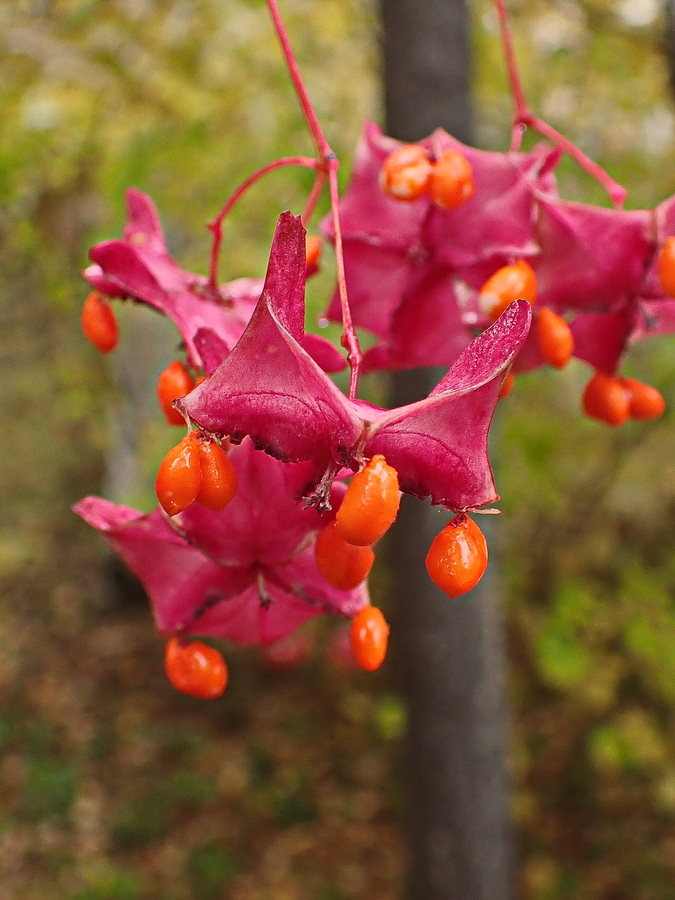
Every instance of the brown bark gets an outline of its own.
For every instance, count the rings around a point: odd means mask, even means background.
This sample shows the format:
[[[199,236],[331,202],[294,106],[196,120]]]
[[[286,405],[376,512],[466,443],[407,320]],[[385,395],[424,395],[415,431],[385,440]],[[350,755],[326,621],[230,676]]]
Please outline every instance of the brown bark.
[[[391,542],[391,560],[396,596],[395,632],[409,714],[409,800],[412,861],[408,889],[408,900],[507,900],[513,895],[511,833],[508,817],[505,738],[506,712],[499,585],[493,562],[479,587],[466,597],[450,601],[427,578],[423,562],[429,545],[448,518],[429,506],[406,497]],[[386,132],[402,140],[415,141],[440,126],[467,142],[471,135],[470,44],[468,12],[462,0],[381,0],[386,121]],[[438,381],[439,373],[432,370],[399,373],[393,377],[393,404],[399,405],[422,398]]]

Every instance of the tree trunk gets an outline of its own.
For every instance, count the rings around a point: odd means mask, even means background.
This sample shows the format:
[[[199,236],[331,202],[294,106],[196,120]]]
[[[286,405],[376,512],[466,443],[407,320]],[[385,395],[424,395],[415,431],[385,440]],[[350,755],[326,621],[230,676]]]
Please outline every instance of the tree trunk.
[[[505,740],[506,712],[499,588],[493,561],[481,584],[469,596],[450,601],[426,576],[424,561],[429,544],[448,519],[430,506],[406,497],[391,539],[393,577],[397,596],[395,623],[409,717],[409,801],[412,861],[408,890],[408,900],[506,900],[513,896],[512,844],[508,814]],[[381,0],[383,43],[386,131],[404,142],[417,140],[440,126],[467,142],[471,134],[470,41],[468,13],[463,0]],[[393,376],[393,404],[401,405],[424,397],[440,378],[436,370],[419,370]]]

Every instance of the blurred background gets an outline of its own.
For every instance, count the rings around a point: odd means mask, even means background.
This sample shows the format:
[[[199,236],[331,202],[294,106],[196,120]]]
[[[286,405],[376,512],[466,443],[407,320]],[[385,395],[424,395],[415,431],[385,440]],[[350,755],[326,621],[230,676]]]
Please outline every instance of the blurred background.
[[[227,650],[232,682],[223,700],[208,705],[176,694],[163,678],[162,649],[142,593],[113,564],[105,546],[70,511],[71,503],[91,492],[150,510],[154,470],[176,435],[155,410],[154,381],[177,352],[172,326],[140,307],[117,306],[122,328],[120,350],[103,360],[79,333],[79,312],[88,288],[80,277],[91,243],[121,234],[126,185],[149,192],[157,204],[173,254],[187,270],[206,272],[210,245],[205,224],[252,169],[284,154],[313,152],[261,0],[0,0],[0,323],[3,515],[0,521],[0,900],[210,900],[381,900],[401,896],[407,857],[402,762],[405,721],[394,657],[374,676],[344,668],[334,654],[331,622],[308,629],[309,656],[293,668],[275,671],[253,651]],[[512,800],[519,847],[519,892],[525,900],[673,900],[675,864],[675,424],[670,408],[661,421],[611,430],[580,417],[579,397],[589,369],[575,360],[564,372],[540,371],[521,378],[498,414],[495,465],[503,512],[499,523],[510,663]],[[629,207],[652,206],[675,191],[675,112],[668,82],[665,11],[659,0],[515,0],[509,4],[525,88],[532,107],[599,161],[629,189]],[[318,115],[343,164],[344,184],[364,115],[381,120],[377,8],[372,0],[282,0],[287,26]],[[306,175],[288,170],[271,174],[248,194],[226,223],[220,277],[261,276],[276,218],[281,209],[301,210],[310,184]],[[476,138],[485,148],[506,148],[512,114],[491,4],[474,0]],[[675,407],[675,338],[657,338],[631,349],[624,371],[657,386]],[[575,199],[605,202],[597,186],[563,161],[560,193]],[[309,289],[312,319],[332,289],[331,259]],[[386,610],[388,573],[382,562],[373,579],[373,594]]]

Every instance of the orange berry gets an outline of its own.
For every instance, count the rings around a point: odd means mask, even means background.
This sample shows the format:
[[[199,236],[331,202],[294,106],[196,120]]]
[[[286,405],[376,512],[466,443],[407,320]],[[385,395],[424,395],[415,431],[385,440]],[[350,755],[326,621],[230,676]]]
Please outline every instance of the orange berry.
[[[356,546],[347,542],[342,535],[334,519],[320,531],[317,537],[315,545],[315,559],[320,572],[329,584],[341,590],[350,590],[358,586],[368,575],[374,562],[375,556],[370,546]]]
[[[194,433],[190,433],[177,445],[169,451],[160,465],[156,480],[156,493],[161,506],[168,515],[172,516],[184,510],[196,500],[200,492],[202,480],[198,442]]]
[[[198,503],[211,509],[218,511],[222,510],[228,505],[235,495],[238,485],[238,478],[237,473],[226,451],[215,441],[199,439],[197,445],[201,474],[201,484],[196,499]]]
[[[583,412],[588,416],[613,426],[619,426],[625,423],[630,415],[630,393],[623,384],[621,379],[598,370],[588,382],[584,391],[582,399]]]
[[[504,266],[496,271],[483,286],[479,295],[479,303],[484,313],[493,320],[497,319],[511,303],[517,299],[525,299],[533,305],[536,299],[537,285],[536,273],[526,260],[520,260],[513,264]]]
[[[665,294],[671,297],[675,297],[675,236],[669,236],[665,241],[658,255],[657,262],[657,266],[658,278],[662,289]]]
[[[555,368],[564,368],[572,356],[575,344],[573,334],[566,320],[546,307],[541,307],[538,312],[536,323],[536,338],[538,347],[543,359]]]
[[[194,380],[184,364],[180,360],[175,360],[159,374],[156,391],[160,406],[168,423],[174,425],[185,425],[185,420],[181,413],[171,405],[174,400],[184,396],[191,391],[195,384]]]
[[[460,151],[453,149],[446,149],[432,165],[432,170],[429,178],[427,190],[428,194],[435,204],[444,209],[452,210],[461,206],[475,194],[475,185],[472,166],[464,155]]]
[[[386,532],[396,518],[400,502],[399,482],[396,470],[387,464],[383,455],[375,455],[362,470],[354,476],[346,492],[335,518],[340,532],[347,542],[359,546],[365,546],[375,542]]]
[[[368,671],[375,671],[382,663],[386,655],[389,631],[389,626],[380,610],[372,606],[365,606],[357,614],[352,621],[350,629],[350,642],[351,650],[355,660],[360,667]]]
[[[379,182],[381,190],[389,196],[402,201],[412,201],[416,200],[425,194],[432,167],[425,148],[416,144],[402,146],[391,152],[385,160],[380,171]]]
[[[85,336],[100,352],[105,353],[111,352],[117,346],[119,335],[119,327],[115,315],[109,302],[98,291],[93,291],[86,297],[81,313],[81,327]]]
[[[452,599],[468,592],[479,582],[486,570],[488,561],[488,550],[486,540],[478,525],[465,513],[460,513],[452,519],[433,541],[426,557],[426,568],[433,582]]]
[[[220,653],[215,649],[199,641],[182,642],[179,637],[173,636],[167,643],[165,651],[165,670],[170,683],[178,690],[190,696],[202,699],[214,699],[222,695],[228,683],[228,669]]]
[[[306,235],[306,277],[312,276],[319,270],[321,257],[323,248],[323,241],[321,237],[317,235]]]
[[[509,396],[513,389],[515,381],[515,376],[512,370],[509,370],[502,383],[499,393],[499,399],[503,399]]]
[[[645,421],[661,416],[665,410],[666,405],[663,397],[659,390],[636,379],[625,377],[621,379],[624,387],[629,392],[629,415],[634,419]]]

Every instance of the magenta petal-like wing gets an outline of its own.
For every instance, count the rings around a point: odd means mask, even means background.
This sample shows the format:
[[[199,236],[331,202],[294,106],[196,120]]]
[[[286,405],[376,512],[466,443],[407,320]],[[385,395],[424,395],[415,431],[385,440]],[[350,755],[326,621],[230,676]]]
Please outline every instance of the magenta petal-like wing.
[[[531,323],[531,307],[526,301],[517,301],[488,329],[468,346],[444,378],[427,399],[384,414],[375,421],[365,447],[367,457],[379,452],[397,469],[402,489],[421,498],[431,497],[432,502],[456,510],[476,508],[498,500],[487,452],[487,435],[505,371],[512,362],[525,341]]]
[[[228,568],[215,564],[197,548],[192,546],[177,533],[160,509],[146,515],[95,497],[88,497],[77,503],[73,510],[95,528],[101,532],[129,568],[142,582],[150,598],[157,628],[160,633],[167,635],[190,626],[198,610],[214,595],[224,598],[237,597],[251,582],[255,573],[244,568]]]
[[[269,644],[285,636],[310,619],[321,614],[340,614],[350,617],[369,602],[366,584],[349,591],[340,591],[331,587],[319,573],[315,563],[313,547],[309,547],[287,564],[275,567],[272,571],[259,570],[256,582],[231,601],[217,602],[216,596],[194,626],[194,633],[226,638],[242,645]]]
[[[419,239],[420,230],[428,211],[429,201],[425,198],[411,203],[398,201],[382,192],[379,187],[379,175],[383,162],[392,151],[401,146],[400,142],[384,135],[379,127],[372,122],[366,121],[363,134],[357,146],[350,183],[340,201],[340,217],[342,232],[345,237],[365,239],[371,244],[405,251]],[[329,216],[321,226],[329,237],[333,237],[333,223]]]
[[[389,338],[374,346],[364,356],[364,372],[379,369],[397,370],[417,367],[436,366],[448,367],[454,363],[473,337],[472,329],[465,323],[465,311],[457,293],[456,281],[451,270],[439,265],[426,265],[418,268],[415,279],[410,279],[408,288],[399,307],[391,318]]]
[[[342,463],[361,435],[362,425],[339,390],[283,324],[280,318],[286,284],[283,279],[275,275],[274,281],[266,285],[250,322],[237,345],[216,371],[177,405],[203,429],[211,433],[230,437],[235,444],[248,434],[257,446],[285,461],[315,460],[319,467],[331,462]],[[288,290],[292,299],[300,266],[304,272],[304,256],[289,250],[289,243],[304,248],[304,230],[299,218],[282,216],[272,251],[270,267],[277,273],[276,254],[283,252],[288,271]],[[286,322],[296,331],[293,315],[285,315]]]
[[[227,301],[215,302],[204,297],[206,290],[204,280],[193,276],[191,287],[186,286],[184,279],[174,273],[169,277],[171,270],[167,265],[149,267],[146,256],[131,244],[121,240],[111,240],[91,248],[90,256],[107,282],[111,282],[117,287],[117,292],[144,302],[160,311],[174,322],[186,346],[191,364],[209,370],[209,363],[213,363],[213,353],[206,359],[202,357],[196,338],[200,334],[202,342],[208,334],[227,352],[238,340],[258,299],[261,283],[256,279],[245,279],[228,286]],[[85,273],[95,285],[96,279],[89,268]],[[167,280],[158,280],[165,275]]]
[[[433,247],[439,260],[452,267],[461,277],[464,269],[470,269],[482,261],[490,260],[495,269],[509,261],[511,257],[532,257],[538,252],[536,228],[538,210],[533,189],[552,189],[554,184],[550,171],[560,154],[549,147],[538,147],[530,153],[503,153],[479,150],[461,143],[444,132],[437,132],[441,147],[456,149],[466,157],[473,168],[476,191],[471,198],[455,210],[432,209],[425,231],[425,242]]]
[[[582,313],[575,316],[570,325],[575,341],[574,355],[599,370],[612,374],[618,369],[621,359],[627,348],[631,332],[639,318],[639,312],[635,302],[628,302],[619,310],[603,313]]]
[[[248,566],[252,564],[275,566],[292,559],[307,537],[312,536],[327,522],[314,508],[304,508],[301,499],[311,482],[313,471],[312,462],[284,464],[264,453],[255,450],[248,439],[230,451],[230,458],[238,474],[238,489],[232,501],[222,512],[215,512],[195,503],[174,519],[178,527],[215,562],[228,566]]]
[[[653,252],[651,237],[653,226],[653,213],[642,210],[624,211],[540,197],[539,210],[538,237],[542,252],[536,263],[538,286],[538,303],[550,306],[557,312],[563,313],[567,311],[591,312],[610,311],[623,307],[627,299],[639,293],[647,266]]]
[[[319,572],[314,556],[314,543],[319,529],[330,519],[297,503],[312,467],[308,464],[285,464],[253,449],[249,440],[231,452],[231,460],[238,474],[239,486],[232,503],[218,513],[195,504],[170,520],[160,509],[146,515],[92,496],[77,503],[74,511],[102,534],[143,584],[149,596],[158,630],[165,636],[176,632],[222,638],[246,645],[274,642],[294,630],[303,622],[324,612],[351,616],[369,601],[365,583],[347,592],[330,586]],[[344,483],[336,482],[331,493],[335,499],[345,491]]]

